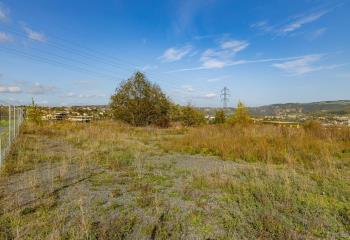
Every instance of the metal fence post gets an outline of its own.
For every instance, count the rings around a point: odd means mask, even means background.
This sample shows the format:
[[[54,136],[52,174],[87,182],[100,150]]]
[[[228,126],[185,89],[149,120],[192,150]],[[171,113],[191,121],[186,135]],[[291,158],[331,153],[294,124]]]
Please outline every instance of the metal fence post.
[[[3,155],[2,148],[2,144],[1,139],[2,141],[1,137],[2,139],[1,129],[0,131],[0,168],[2,165],[2,161]]]
[[[8,114],[9,118],[8,121],[9,119],[8,124],[8,128],[9,132],[8,135],[8,139],[9,143],[8,143],[10,146],[11,142],[11,107],[9,104],[9,109],[7,110],[9,110]]]
[[[13,106],[13,135],[12,133],[13,137],[13,142],[16,137],[16,108],[17,107]]]

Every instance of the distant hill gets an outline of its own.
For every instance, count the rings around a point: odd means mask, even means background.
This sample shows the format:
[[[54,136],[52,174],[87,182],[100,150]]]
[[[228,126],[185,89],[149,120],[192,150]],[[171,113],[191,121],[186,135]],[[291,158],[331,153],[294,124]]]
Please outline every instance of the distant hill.
[[[350,100],[339,100],[337,101],[326,101],[307,103],[295,103],[275,104],[257,107],[250,108],[251,114],[256,115],[270,115],[293,114],[299,113],[308,114],[335,114],[339,115],[350,114]]]

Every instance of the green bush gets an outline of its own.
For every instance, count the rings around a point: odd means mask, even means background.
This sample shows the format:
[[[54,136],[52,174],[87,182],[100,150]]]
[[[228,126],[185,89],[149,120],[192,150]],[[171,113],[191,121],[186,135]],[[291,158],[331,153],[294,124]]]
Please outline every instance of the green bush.
[[[201,125],[205,123],[205,118],[203,113],[195,108],[191,106],[187,106],[182,108],[182,123],[183,125],[188,127],[193,126],[197,126]]]
[[[111,96],[110,108],[112,113],[115,118],[136,126],[144,126],[154,124],[163,127],[167,127],[169,123],[170,102],[167,97],[162,91],[159,86],[148,81],[143,73],[137,71],[133,76],[126,81],[121,83],[115,94]]]

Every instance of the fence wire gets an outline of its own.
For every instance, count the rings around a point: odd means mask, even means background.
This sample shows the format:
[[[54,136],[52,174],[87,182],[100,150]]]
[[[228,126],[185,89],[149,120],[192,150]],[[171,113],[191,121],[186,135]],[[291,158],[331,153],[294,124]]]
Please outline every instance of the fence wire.
[[[24,112],[23,108],[15,106],[0,106],[0,168],[4,162],[4,160],[9,151],[12,144],[15,139],[18,135],[20,131],[21,124],[23,123],[24,119]]]

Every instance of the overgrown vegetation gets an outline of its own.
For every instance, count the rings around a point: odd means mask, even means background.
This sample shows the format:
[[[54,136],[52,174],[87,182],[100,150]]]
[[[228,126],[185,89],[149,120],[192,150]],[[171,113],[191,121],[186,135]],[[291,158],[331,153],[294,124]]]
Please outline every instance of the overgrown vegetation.
[[[28,120],[33,122],[38,125],[41,125],[42,123],[42,114],[40,109],[35,103],[33,98],[31,106],[27,107],[26,112]]]
[[[231,127],[227,126],[207,126],[191,129],[186,135],[179,139],[166,143],[165,146],[169,149],[179,150],[191,153],[200,153],[219,156],[224,159],[228,159],[236,161],[242,160],[248,162],[259,162],[277,164],[300,165],[311,167],[325,167],[333,163],[334,164],[341,153],[350,149],[350,129],[347,127],[340,128],[336,127],[332,128],[321,128],[307,127],[305,130],[301,129],[263,125],[247,125],[249,126],[236,125]]]
[[[66,122],[36,124],[28,121],[22,128],[20,137],[16,140],[1,172],[0,185],[0,239],[346,239],[350,237],[350,128],[291,128],[252,124],[216,125],[204,125],[193,128],[173,128],[135,127],[115,121],[101,121],[88,124],[70,123]]]

